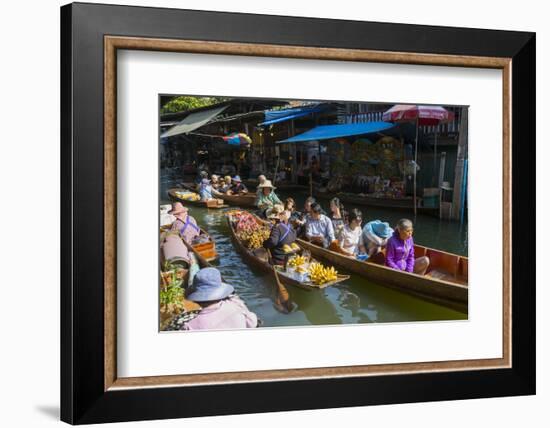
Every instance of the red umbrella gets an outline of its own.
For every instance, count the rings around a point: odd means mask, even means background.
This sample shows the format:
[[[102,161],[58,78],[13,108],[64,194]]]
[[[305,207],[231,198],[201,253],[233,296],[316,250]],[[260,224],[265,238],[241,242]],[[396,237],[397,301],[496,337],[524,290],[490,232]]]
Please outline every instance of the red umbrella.
[[[382,121],[401,122],[416,122],[415,155],[414,183],[413,187],[414,197],[414,214],[416,215],[417,208],[416,183],[416,168],[417,158],[418,136],[418,129],[419,125],[427,125],[431,126],[452,121],[454,118],[454,113],[440,106],[418,105],[396,105],[383,113]],[[437,134],[435,134],[434,155],[434,173],[436,168]]]

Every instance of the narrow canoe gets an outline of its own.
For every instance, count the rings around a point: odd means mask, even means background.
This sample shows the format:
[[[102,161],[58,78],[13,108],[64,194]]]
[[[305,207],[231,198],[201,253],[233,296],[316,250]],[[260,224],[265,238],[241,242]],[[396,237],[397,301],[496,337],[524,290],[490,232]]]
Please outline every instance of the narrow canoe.
[[[250,193],[242,195],[229,195],[219,192],[213,191],[213,194],[218,198],[222,199],[227,204],[234,206],[245,207],[250,208],[255,207],[255,203],[256,197],[255,192],[254,194]]]
[[[411,197],[394,198],[382,197],[377,197],[366,195],[351,195],[343,193],[322,192],[314,190],[313,192],[313,196],[319,199],[331,199],[336,197],[343,203],[361,206],[388,208],[403,210],[413,210],[414,208],[413,198]],[[417,207],[418,212],[431,213],[439,210],[436,208]]]
[[[395,270],[385,266],[382,259],[377,263],[370,261],[363,262],[351,257],[318,246],[304,240],[298,239],[299,245],[307,249],[316,257],[332,264],[338,268],[348,272],[354,273],[378,284],[384,285],[404,291],[463,312],[467,312],[468,300],[468,258],[458,255],[437,250],[415,244],[415,257],[427,256],[430,260],[430,267],[425,275],[421,275]]]
[[[222,201],[216,199],[207,201],[195,200],[189,200],[178,196],[177,192],[184,189],[178,188],[173,188],[168,190],[169,198],[173,201],[178,201],[185,205],[187,205],[205,208],[212,209],[219,209],[226,208],[229,206],[220,202]]]
[[[203,242],[195,244],[190,244],[185,241],[183,241],[188,248],[194,252],[200,254],[204,258],[206,262],[210,262],[214,261],[218,259],[219,255],[216,250],[215,243],[214,239],[207,233],[204,229],[200,228],[200,235],[204,237]],[[164,226],[160,228],[161,232],[169,230],[171,226]]]
[[[268,261],[267,251],[262,248],[253,251],[247,248],[237,236],[229,215],[227,216],[227,220],[229,227],[232,241],[236,249],[242,256],[247,264],[257,268],[266,272],[272,272],[274,268]],[[297,281],[297,280],[287,275],[282,269],[278,269],[279,278],[284,285],[292,285],[306,290],[321,289],[341,282],[349,279],[349,275],[344,275],[338,274],[338,278],[336,280],[320,285],[315,285],[309,282],[306,283]],[[259,224],[264,224],[264,222],[258,218],[254,217]]]
[[[226,204],[234,206],[247,207],[255,207],[255,201],[256,197],[255,193],[249,193],[242,195],[229,195],[222,193],[213,190],[212,194],[218,198],[223,200]],[[185,182],[187,183],[182,183],[182,187],[188,190],[195,192],[197,190],[194,183]]]

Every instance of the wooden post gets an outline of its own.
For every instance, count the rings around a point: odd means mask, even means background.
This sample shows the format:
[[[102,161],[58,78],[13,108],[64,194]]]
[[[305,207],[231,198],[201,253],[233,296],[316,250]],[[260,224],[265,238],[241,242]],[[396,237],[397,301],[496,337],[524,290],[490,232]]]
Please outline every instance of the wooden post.
[[[465,194],[467,190],[463,185],[465,168],[465,160],[467,159],[468,141],[468,107],[462,107],[460,111],[460,118],[458,142],[457,155],[457,160],[455,168],[455,177],[453,189],[453,203],[451,213],[451,218],[454,220],[460,220],[461,202],[465,200],[467,195]]]

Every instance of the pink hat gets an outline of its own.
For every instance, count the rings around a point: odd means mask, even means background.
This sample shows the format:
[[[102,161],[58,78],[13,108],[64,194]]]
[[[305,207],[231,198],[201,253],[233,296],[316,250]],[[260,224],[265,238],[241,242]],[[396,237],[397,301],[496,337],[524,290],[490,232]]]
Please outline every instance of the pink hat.
[[[172,210],[171,210],[167,213],[170,214],[175,215],[184,213],[188,211],[189,210],[185,207],[183,205],[181,202],[174,202],[172,205]]]

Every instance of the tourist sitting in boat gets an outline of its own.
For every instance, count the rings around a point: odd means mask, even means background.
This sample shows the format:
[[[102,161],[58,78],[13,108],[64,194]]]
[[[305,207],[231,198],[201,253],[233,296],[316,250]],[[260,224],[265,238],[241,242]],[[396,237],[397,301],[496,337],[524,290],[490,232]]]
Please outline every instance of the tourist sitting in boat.
[[[289,211],[290,215],[289,219],[289,223],[294,226],[295,222],[299,220],[301,216],[301,213],[296,210],[296,205],[295,200],[291,197],[289,197],[285,199],[284,206],[285,210]]]
[[[282,204],[281,200],[277,196],[274,191],[275,188],[272,184],[270,180],[266,180],[261,184],[257,188],[261,189],[261,193],[256,197],[255,205],[261,210],[265,212],[266,209],[270,208],[276,204]]]
[[[200,185],[199,186],[198,190],[200,197],[201,201],[207,201],[213,199],[211,182],[207,178],[203,178]]]
[[[386,250],[385,265],[393,269],[424,275],[430,262],[428,257],[424,256],[415,259],[413,235],[413,222],[407,219],[401,219],[398,222],[393,234],[387,243]]]
[[[326,215],[322,214],[322,207],[316,202],[311,204],[310,213],[307,217],[307,220],[305,226],[305,237],[314,244],[328,248],[333,241],[335,241],[335,236],[332,222]]]
[[[217,190],[221,185],[220,177],[217,175],[213,174],[211,177],[211,185],[214,190]]]
[[[192,282],[186,291],[186,298],[199,304],[202,308],[196,317],[183,324],[182,330],[201,330],[254,328],[258,326],[258,319],[257,315],[249,310],[246,305],[239,297],[235,295],[233,286],[226,283],[222,282],[220,273],[218,269],[211,267],[200,269],[194,277]]]
[[[227,193],[231,187],[231,178],[230,176],[226,176],[222,179],[220,179],[220,185],[218,189],[218,192],[223,193]]]
[[[394,230],[390,227],[389,223],[378,220],[374,220],[367,223],[363,228],[363,237],[368,255],[371,256],[382,251],[382,249],[386,247],[388,239],[393,235]]]
[[[174,202],[172,205],[172,210],[168,212],[176,217],[176,219],[172,225],[170,230],[179,232],[180,236],[188,243],[191,244],[194,238],[200,234],[200,229],[196,221],[193,217],[188,214],[188,209],[179,202]]]
[[[236,195],[247,194],[248,190],[244,184],[243,184],[241,179],[239,175],[235,175],[231,180],[232,180],[232,184],[227,193],[232,195]]]
[[[336,238],[339,239],[340,235],[342,232],[346,223],[344,207],[343,205],[337,197],[333,197],[330,202],[330,218],[332,222]]]
[[[289,222],[290,216],[290,212],[283,209],[277,214],[276,224],[272,227],[270,236],[263,244],[263,246],[271,251],[272,259],[273,264],[284,265],[288,253],[285,252],[283,248],[285,245],[289,246],[296,241],[297,236],[295,230]],[[275,208],[280,206],[276,205]]]
[[[202,170],[201,170],[197,176],[194,181],[196,190],[198,190],[199,187],[203,179],[208,178],[208,174],[206,171]]]
[[[362,219],[362,214],[360,210],[356,209],[352,209],[349,215],[349,223],[343,226],[343,228],[338,239],[340,250],[344,253],[350,256],[354,256],[358,254],[365,254],[366,250],[364,245],[363,236],[363,232],[361,227]]]

